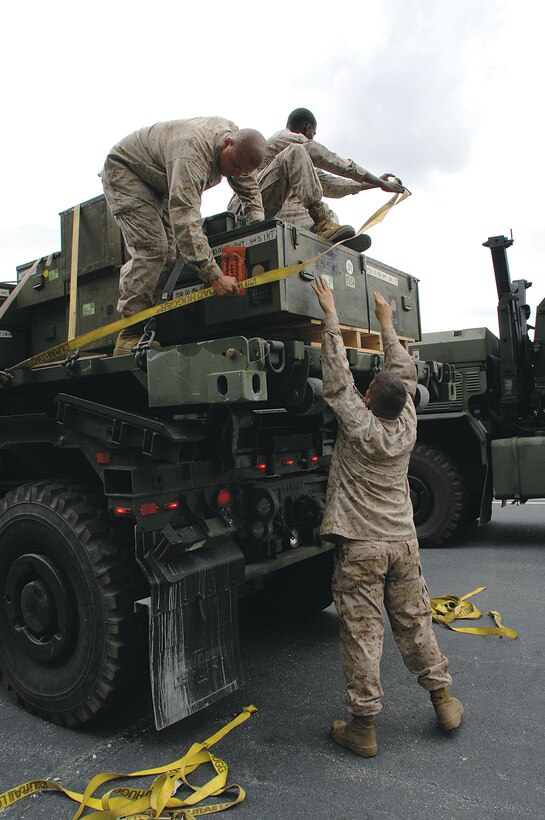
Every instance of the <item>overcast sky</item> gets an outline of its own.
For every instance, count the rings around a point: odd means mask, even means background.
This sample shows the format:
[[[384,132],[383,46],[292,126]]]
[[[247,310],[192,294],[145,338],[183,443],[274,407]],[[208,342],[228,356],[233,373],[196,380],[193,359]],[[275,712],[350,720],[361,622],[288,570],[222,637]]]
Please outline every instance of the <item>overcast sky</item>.
[[[83,4],[61,0],[20,0],[4,7],[0,56],[2,83],[2,195],[0,199],[0,281],[14,281],[16,265],[60,249],[59,212],[102,192],[97,174],[110,147],[129,132],[158,121],[205,115],[223,115],[243,127],[255,127],[268,136],[285,125],[288,112],[299,105],[312,109],[318,120],[318,140],[340,155],[350,157],[374,173],[394,172],[413,194],[372,230],[372,256],[419,278],[423,331],[486,326],[497,332],[496,296],[490,252],[481,246],[488,236],[513,233],[516,242],[509,252],[510,276],[534,281],[528,297],[533,311],[545,294],[544,214],[541,189],[544,177],[543,88],[545,73],[542,3],[523,0],[363,0],[307,3],[199,2],[100,0]],[[341,220],[358,228],[388,197],[378,190],[332,202]],[[225,181],[203,197],[203,216],[225,210],[230,191]]]

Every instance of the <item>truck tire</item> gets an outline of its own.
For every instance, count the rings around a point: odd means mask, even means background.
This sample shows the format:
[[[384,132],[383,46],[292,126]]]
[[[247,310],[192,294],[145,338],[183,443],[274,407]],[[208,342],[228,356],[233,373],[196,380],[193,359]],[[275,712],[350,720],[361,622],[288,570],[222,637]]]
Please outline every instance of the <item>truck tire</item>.
[[[411,456],[409,467],[408,476],[416,530],[420,545],[424,547],[431,547],[443,545],[465,521],[468,508],[468,498],[461,473],[454,461],[442,451],[428,445],[417,443]]]
[[[104,708],[119,687],[127,670],[126,658],[132,602],[120,592],[127,580],[124,550],[115,541],[100,511],[90,503],[87,493],[70,485],[44,482],[22,486],[10,492],[0,503],[0,669],[5,686],[14,690],[20,703],[32,712],[61,725],[75,725],[86,722]]]

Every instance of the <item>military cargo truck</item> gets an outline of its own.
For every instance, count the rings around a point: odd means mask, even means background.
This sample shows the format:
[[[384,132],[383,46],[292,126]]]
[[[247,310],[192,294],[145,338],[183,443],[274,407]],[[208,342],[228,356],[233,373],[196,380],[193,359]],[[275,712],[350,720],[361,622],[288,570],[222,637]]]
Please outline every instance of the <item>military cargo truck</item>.
[[[532,283],[523,280],[511,281],[506,251],[514,240],[495,235],[482,244],[491,251],[498,296],[499,338],[485,327],[424,334],[421,341],[409,346],[414,356],[447,364],[434,366],[449,368],[451,377],[436,390],[432,387],[429,404],[421,411],[417,444],[411,460],[410,480],[414,511],[421,544],[435,546],[447,543],[450,537],[468,523],[484,524],[490,520],[493,499],[523,503],[529,499],[545,497],[545,299],[538,305],[534,329],[528,323],[530,312],[525,293]],[[533,329],[533,340],[528,334]]]
[[[93,718],[124,688],[143,656],[149,663],[156,725],[161,729],[236,689],[243,682],[238,643],[238,602],[299,616],[331,604],[332,544],[319,539],[329,464],[335,439],[335,421],[323,402],[320,360],[320,309],[310,284],[317,273],[324,275],[334,289],[349,359],[358,386],[364,391],[383,359],[371,292],[378,290],[392,303],[397,331],[403,339],[420,339],[418,281],[413,277],[339,246],[318,257],[331,246],[313,234],[276,220],[244,227],[228,213],[203,221],[217,260],[229,271],[237,250],[233,273],[246,279],[287,265],[306,265],[295,275],[249,289],[243,298],[196,300],[181,310],[163,311],[150,321],[134,354],[112,358],[115,332],[91,339],[84,349],[53,359],[69,335],[72,316],[77,337],[115,322],[119,269],[127,257],[121,236],[101,196],[61,214],[62,250],[18,268],[18,285],[1,285],[0,322],[0,665],[4,682],[27,708],[56,722],[73,725]],[[178,259],[164,299],[200,288],[194,272]],[[448,389],[449,373],[422,359],[416,363],[420,382],[431,390]],[[427,392],[423,385],[417,400],[423,408]],[[155,334],[162,348],[149,346]]]

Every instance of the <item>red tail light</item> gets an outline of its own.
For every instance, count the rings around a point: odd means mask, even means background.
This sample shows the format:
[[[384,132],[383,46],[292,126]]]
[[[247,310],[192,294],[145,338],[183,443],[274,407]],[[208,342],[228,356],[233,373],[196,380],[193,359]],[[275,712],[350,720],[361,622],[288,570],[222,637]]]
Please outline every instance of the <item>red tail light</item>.
[[[227,489],[223,489],[218,492],[216,499],[216,502],[218,509],[221,509],[231,505],[232,498],[230,493]]]
[[[162,505],[162,509],[165,510],[171,510],[178,509],[180,505],[180,502],[176,501],[171,501],[173,502],[167,502]]]
[[[158,506],[156,502],[145,503],[140,505],[139,512],[140,510],[140,515],[145,516],[156,514],[158,510]]]
[[[130,507],[118,506],[114,508],[114,514],[118,516],[128,516],[133,514],[133,509]]]

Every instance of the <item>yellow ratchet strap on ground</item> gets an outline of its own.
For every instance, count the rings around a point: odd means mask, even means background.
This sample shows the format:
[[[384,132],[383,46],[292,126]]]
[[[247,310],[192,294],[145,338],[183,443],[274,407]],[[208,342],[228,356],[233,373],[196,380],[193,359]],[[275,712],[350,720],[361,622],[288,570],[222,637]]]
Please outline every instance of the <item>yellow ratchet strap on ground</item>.
[[[202,743],[195,743],[183,757],[162,767],[128,773],[106,772],[93,777],[82,794],[66,789],[54,780],[36,780],[25,783],[0,795],[0,811],[29,795],[44,790],[59,790],[80,805],[72,819],[79,820],[86,809],[92,809],[93,813],[84,815],[85,819],[116,820],[127,818],[134,820],[190,820],[195,817],[225,810],[245,799],[246,794],[243,788],[237,784],[227,784],[228,767],[225,762],[211,753],[208,749],[220,740],[233,729],[243,723],[258,709],[250,704],[228,724]],[[118,787],[110,790],[99,798],[93,796],[101,785],[118,778],[143,777],[157,775],[149,788]],[[188,782],[187,777],[203,763],[210,763],[216,774],[204,785],[197,787]],[[226,801],[203,805],[196,805],[210,796],[215,797],[229,791],[237,792],[234,796]],[[194,792],[184,799],[173,796],[183,784]]]
[[[454,631],[470,634],[481,635],[493,635],[501,637],[518,638],[517,631],[503,626],[501,622],[501,616],[499,612],[492,610],[487,612],[496,623],[496,627],[457,627],[451,626],[452,621],[459,619],[478,619],[483,614],[471,603],[466,600],[482,591],[487,587],[480,587],[461,597],[450,595],[435,598],[431,598],[432,617],[434,621]]]
[[[92,342],[118,332],[125,328],[144,321],[161,314],[209,298],[215,294],[211,287],[195,289],[191,288],[174,299],[165,302],[76,337],[5,369],[6,375],[21,368],[30,368],[56,361],[63,355],[84,347]],[[338,242],[311,259],[299,264],[271,270],[258,276],[249,278],[239,283],[239,288],[244,290],[274,281],[279,281],[303,270],[343,242]],[[401,193],[396,194],[370,217],[355,234],[357,236],[383,220],[388,212],[395,206],[412,194],[406,189]]]

